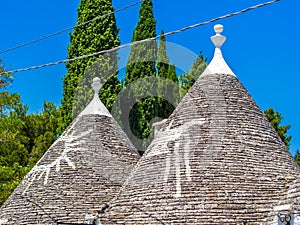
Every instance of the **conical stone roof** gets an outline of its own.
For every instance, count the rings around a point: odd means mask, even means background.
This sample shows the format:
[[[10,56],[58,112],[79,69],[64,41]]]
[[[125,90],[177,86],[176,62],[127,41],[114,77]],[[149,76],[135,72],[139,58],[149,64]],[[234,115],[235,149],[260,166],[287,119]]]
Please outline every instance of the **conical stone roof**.
[[[162,127],[153,141],[114,200],[107,216],[111,224],[141,225],[150,224],[246,224],[254,225],[278,224],[276,207],[292,201],[291,195],[287,196],[290,189],[296,192],[293,187],[300,191],[296,181],[300,174],[300,169],[273,128],[247,91],[223,59],[220,48],[226,39],[220,34],[223,30],[223,26],[215,25],[216,35],[211,38],[216,47],[214,58]]]
[[[110,201],[116,194],[138,160],[139,156],[136,150],[118,124],[100,101],[98,96],[98,92],[101,86],[100,79],[95,78],[93,85],[95,92],[94,99],[80,115],[66,130],[61,136],[49,149],[42,158],[25,177],[21,183],[0,209],[0,224],[81,224],[86,223],[87,215],[90,215],[101,209],[105,203]]]

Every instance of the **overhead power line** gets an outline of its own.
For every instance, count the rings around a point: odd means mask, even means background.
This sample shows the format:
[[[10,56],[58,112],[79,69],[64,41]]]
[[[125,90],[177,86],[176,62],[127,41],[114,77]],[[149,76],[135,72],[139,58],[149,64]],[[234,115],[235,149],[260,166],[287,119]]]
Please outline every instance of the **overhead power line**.
[[[18,69],[4,72],[0,74],[11,74],[33,70],[51,66],[58,65],[63,63],[67,63],[81,59],[83,59],[111,52],[122,49],[127,47],[132,46],[146,42],[155,40],[163,36],[167,36],[177,34],[191,29],[209,24],[223,19],[239,15],[255,9],[256,9],[281,1],[279,0],[273,0],[268,2],[267,2],[249,7],[239,11],[231,13],[218,17],[212,19],[207,21],[188,26],[174,31],[168,32],[162,35],[158,35],[154,37],[130,43],[125,44],[117,47],[105,50],[100,51],[90,54],[84,55],[69,59],[66,59],[58,61],[31,67]]]
[[[136,2],[118,9],[116,10],[103,15],[99,16],[87,21],[80,24],[75,25],[71,27],[67,28],[64,29],[51,34],[28,42],[9,48],[5,50],[0,51],[0,55],[1,54],[12,51],[16,49],[24,47],[35,43],[52,37],[56,36],[60,34],[74,29],[75,28],[83,26],[92,22],[100,19],[115,13],[125,10],[138,4],[144,1],[145,0],[140,0]]]

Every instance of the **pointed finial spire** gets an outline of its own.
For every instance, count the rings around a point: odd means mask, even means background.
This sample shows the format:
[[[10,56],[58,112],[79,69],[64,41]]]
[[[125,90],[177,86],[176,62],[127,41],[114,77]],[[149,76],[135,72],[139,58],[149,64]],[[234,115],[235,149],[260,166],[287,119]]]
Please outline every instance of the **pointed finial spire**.
[[[94,79],[93,77],[93,82],[91,85],[94,90],[95,94],[93,99],[85,109],[81,112],[79,116],[87,115],[92,114],[104,115],[105,116],[112,117],[108,110],[107,109],[100,100],[99,97],[99,92],[101,88],[104,85],[101,83],[101,79],[99,77],[95,77]]]
[[[214,26],[214,30],[216,33],[215,35],[211,37],[211,40],[215,46],[215,50],[213,59],[212,60],[201,76],[202,77],[206,75],[217,74],[226,74],[235,76],[235,75],[225,61],[222,55],[221,49],[220,49],[226,40],[226,37],[220,34],[224,31],[223,25],[219,24],[218,24]]]
[[[102,86],[101,79],[99,77],[95,77],[93,80],[93,83],[91,85],[95,92],[95,95],[98,95],[100,90],[103,85]]]
[[[226,37],[220,34],[222,33],[224,29],[223,25],[219,24],[217,24],[214,26],[214,30],[216,33],[217,34],[211,37],[211,41],[212,41],[216,48],[220,48],[224,43],[226,41]]]

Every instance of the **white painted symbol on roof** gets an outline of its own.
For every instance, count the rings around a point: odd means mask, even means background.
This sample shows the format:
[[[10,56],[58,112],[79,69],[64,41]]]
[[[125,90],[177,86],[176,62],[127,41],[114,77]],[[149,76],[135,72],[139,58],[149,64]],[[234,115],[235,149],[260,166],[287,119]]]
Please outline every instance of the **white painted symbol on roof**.
[[[165,139],[162,144],[156,145],[151,150],[145,157],[150,157],[162,154],[166,154],[164,180],[166,184],[170,175],[171,162],[173,159],[174,163],[176,180],[176,192],[174,195],[175,198],[181,198],[181,167],[180,165],[183,157],[185,169],[185,174],[188,181],[191,181],[190,153],[190,148],[191,139],[190,135],[186,135],[186,131],[187,132],[191,126],[197,126],[202,125],[207,121],[203,118],[198,119],[194,119],[191,121],[187,122],[182,125],[175,128],[171,128],[174,121],[171,121],[169,125],[165,129],[158,131],[158,136],[164,134],[168,137],[166,141]],[[179,140],[184,138],[184,152],[182,157],[180,154],[180,144]],[[174,149],[174,154],[170,154],[171,150],[169,149]],[[174,146],[167,146],[171,144],[169,143],[174,143]]]
[[[52,146],[54,146],[57,142],[61,141],[64,142],[64,149],[62,153],[55,160],[49,164],[43,165],[38,165],[39,163],[38,162],[34,168],[27,174],[25,179],[23,180],[27,183],[25,185],[26,187],[23,193],[24,194],[26,193],[28,189],[36,179],[39,180],[44,176],[44,184],[45,186],[48,182],[49,175],[52,168],[54,167],[56,168],[56,172],[59,172],[61,168],[61,162],[64,161],[68,164],[67,165],[73,169],[75,169],[75,163],[71,161],[71,160],[68,155],[68,153],[73,152],[75,152],[79,150],[83,150],[85,141],[84,139],[81,139],[91,133],[92,131],[91,129],[87,131],[83,132],[78,135],[75,135],[75,132],[73,128],[77,121],[75,121],[71,127],[70,127],[68,132],[64,133]],[[44,158],[45,156],[39,161],[41,162]]]

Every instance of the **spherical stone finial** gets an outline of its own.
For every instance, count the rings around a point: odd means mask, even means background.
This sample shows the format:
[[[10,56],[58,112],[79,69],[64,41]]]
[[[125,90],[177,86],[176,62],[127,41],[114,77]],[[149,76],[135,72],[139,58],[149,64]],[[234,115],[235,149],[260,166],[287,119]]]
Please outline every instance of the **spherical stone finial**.
[[[217,24],[214,26],[214,30],[216,33],[215,35],[211,37],[211,39],[216,48],[220,48],[224,43],[226,41],[226,37],[220,34],[224,30],[223,25],[219,24]]]
[[[101,80],[99,77],[95,77],[94,79],[93,77],[93,83],[91,85],[95,92],[95,94],[98,94],[100,89],[101,89],[102,85]]]
[[[95,77],[94,79],[93,77],[93,83],[98,82],[102,83],[101,82],[101,79],[99,77]]]
[[[218,34],[222,33],[224,29],[224,28],[222,24],[216,24],[214,27],[214,31]]]

